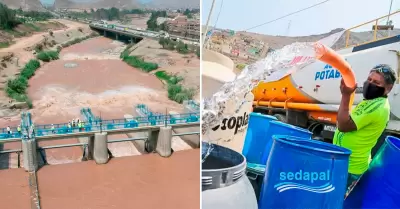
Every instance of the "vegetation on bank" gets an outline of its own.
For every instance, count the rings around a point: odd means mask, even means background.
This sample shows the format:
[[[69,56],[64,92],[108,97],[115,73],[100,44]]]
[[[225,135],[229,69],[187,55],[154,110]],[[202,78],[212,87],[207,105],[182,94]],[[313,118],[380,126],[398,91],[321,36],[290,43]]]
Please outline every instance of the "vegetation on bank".
[[[179,84],[183,79],[182,77],[174,75],[169,74],[164,71],[159,71],[155,73],[156,77],[162,80],[166,81],[168,88],[168,98],[181,104],[185,100],[191,100],[195,93],[195,89],[188,89]],[[137,68],[139,68],[146,72],[150,72],[158,68],[158,64],[154,63],[146,62],[141,58],[134,56],[130,56],[130,50],[129,52],[130,45],[121,53],[120,58],[125,62],[131,66]]]
[[[164,71],[159,71],[154,74],[160,79],[166,81],[166,82],[168,86],[168,98],[179,103],[183,103],[183,101],[192,99],[195,93],[196,92],[192,89],[188,89],[179,84],[183,79],[182,77],[174,75],[171,75]]]
[[[137,14],[141,15],[149,13],[148,12],[148,11],[140,9],[135,9],[127,10],[125,9],[121,12],[124,14]]]
[[[181,104],[185,100],[191,100],[196,92],[192,89],[187,89],[178,83],[184,79],[176,76],[171,76],[164,71],[160,71],[155,74],[159,78],[167,81],[168,87],[168,98]],[[175,50],[182,54],[195,53],[200,58],[200,48],[186,44],[181,41],[176,41],[166,38],[161,37],[159,40],[159,44],[165,49],[171,50]]]
[[[155,73],[156,77],[158,77],[158,78],[167,82],[167,84],[178,84],[181,80],[182,82],[183,78],[179,76],[171,75],[164,71],[159,71]]]
[[[79,38],[79,37],[69,41],[65,43],[61,44],[62,48],[65,48],[70,46],[81,42],[90,38],[96,37],[100,35],[94,32],[89,35],[84,37]]]
[[[123,61],[127,63],[128,64],[133,67],[138,68],[146,72],[150,72],[154,70],[158,69],[158,64],[150,62],[147,62],[143,60],[145,59],[135,56],[125,56],[127,57],[123,57]]]
[[[11,79],[7,82],[5,91],[9,97],[16,100],[17,101],[21,102],[25,102],[28,104],[29,108],[32,108],[32,102],[29,98],[26,93],[26,91],[28,87],[28,80],[34,75],[36,70],[40,67],[40,63],[38,60],[32,59],[27,63],[21,71],[21,73],[15,79]]]
[[[195,9],[191,10],[187,9],[182,13],[186,16],[188,17],[186,18],[192,19],[193,18],[193,14],[198,13],[201,11],[199,9]]]
[[[37,54],[37,59],[38,59],[44,62],[49,62],[53,60],[58,60],[59,58],[59,52],[57,51],[42,51]]]
[[[24,25],[31,28],[35,31],[38,32],[42,30],[37,26],[32,23],[24,23]]]
[[[186,88],[179,84],[168,84],[168,98],[179,103],[183,103],[183,101],[188,100],[192,100],[195,93],[194,89]]]
[[[7,30],[9,30],[20,24],[20,23],[16,17],[16,11],[8,8],[7,6],[1,3],[0,4],[0,29]]]
[[[53,17],[53,15],[47,12],[29,11],[23,11],[21,8],[17,10],[14,10],[9,8],[5,5],[1,3],[0,4],[0,29],[7,30],[11,30],[18,25],[22,23],[37,21],[44,21],[49,19]]]
[[[129,48],[127,48],[121,53],[120,58],[125,62],[131,66],[137,68],[138,68],[146,72],[150,72],[159,68],[158,64],[144,61],[144,59],[136,56],[130,56],[129,53]]]
[[[7,82],[5,90],[8,96],[13,99],[19,102],[26,102],[30,109],[32,106],[32,101],[28,97],[26,93],[28,86],[28,80],[34,75],[36,70],[40,68],[40,64],[39,60],[46,62],[50,62],[50,61],[59,59],[59,52],[61,51],[61,47],[56,49],[58,51],[49,50],[51,51],[43,51],[42,49],[38,50],[37,48],[38,53],[36,57],[38,59],[33,59],[28,62],[21,71],[21,73],[15,79],[11,79]],[[95,32],[90,35],[82,38],[78,38],[68,42],[65,46],[74,44],[98,35]]]
[[[157,23],[157,18],[162,17],[167,17],[167,12],[165,11],[156,11],[152,12],[150,17],[148,21],[147,22],[147,30],[156,31],[161,31],[159,30],[167,31],[168,29],[168,28],[166,24],[167,23],[163,23],[159,25]]]
[[[0,42],[0,48],[8,48],[6,47],[10,46],[11,43],[7,42]]]
[[[148,11],[139,9],[130,9],[132,10],[125,9],[121,11],[114,7],[113,8],[107,9],[99,9],[95,11],[94,9],[88,10],[83,11],[85,12],[67,12],[66,15],[68,18],[77,19],[87,19],[106,20],[110,20],[108,21],[115,20],[121,20],[125,15],[130,14],[136,14],[143,15],[148,13]]]
[[[43,21],[46,21],[54,17],[51,13],[47,12],[31,11],[24,11],[20,8],[21,9],[16,10],[16,13],[19,17],[19,21],[22,22]]]
[[[162,38],[159,39],[159,44],[165,49],[171,50],[175,50],[180,53],[182,54],[195,53],[199,58],[200,56],[200,48],[193,45],[188,45],[181,41],[175,41],[169,38],[160,37]]]

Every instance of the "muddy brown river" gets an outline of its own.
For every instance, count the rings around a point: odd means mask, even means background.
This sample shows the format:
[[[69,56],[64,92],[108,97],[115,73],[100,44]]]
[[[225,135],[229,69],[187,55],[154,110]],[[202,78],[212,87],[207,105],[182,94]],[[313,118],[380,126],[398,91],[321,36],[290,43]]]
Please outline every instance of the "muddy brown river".
[[[28,95],[32,99],[34,108],[30,110],[35,124],[65,123],[77,118],[83,119],[80,114],[81,108],[91,108],[94,115],[100,116],[104,119],[114,119],[123,118],[127,114],[136,116],[134,108],[137,104],[145,104],[152,110],[156,112],[174,111],[179,112],[184,111],[182,106],[168,99],[167,93],[161,81],[153,75],[143,72],[128,65],[118,58],[124,48],[124,44],[102,37],[97,37],[72,46],[62,50],[59,60],[44,64],[29,81]],[[78,147],[67,148],[46,150],[46,156],[49,164],[57,164],[82,161],[82,148]],[[140,154],[135,148],[131,142],[113,144],[110,148],[117,156],[135,155]],[[17,168],[17,154],[0,155],[0,168]],[[40,142],[41,146],[71,143],[77,143],[79,139],[70,139],[54,141]],[[19,116],[9,119],[0,119],[0,127],[13,126],[19,123]],[[2,149],[17,149],[21,147],[21,143],[6,143]],[[112,139],[118,137],[123,138],[127,136],[121,136],[109,137]]]

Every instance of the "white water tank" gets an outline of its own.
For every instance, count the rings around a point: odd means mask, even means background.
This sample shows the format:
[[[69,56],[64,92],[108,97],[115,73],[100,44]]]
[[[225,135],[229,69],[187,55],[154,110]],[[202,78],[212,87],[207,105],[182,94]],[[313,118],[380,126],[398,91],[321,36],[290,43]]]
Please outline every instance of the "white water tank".
[[[212,51],[207,49],[203,49],[202,52],[202,98],[207,98],[211,96],[218,91],[218,90],[224,83],[232,81],[235,79],[236,75],[233,71],[234,67],[233,61],[228,57],[217,52]]]
[[[210,141],[217,144],[234,150],[240,153],[242,150],[247,129],[247,123],[249,114],[252,110],[252,102],[254,98],[253,93],[248,93],[244,99],[249,102],[242,106],[239,111],[230,115],[227,114],[221,122],[221,124],[213,130],[209,130],[206,134],[202,136],[203,141]],[[209,98],[221,88],[224,83],[234,81],[236,76],[234,72],[234,62],[228,57],[217,52],[216,52],[205,49],[202,52],[202,98]],[[239,101],[227,101],[226,105],[226,109],[232,109],[236,108],[236,103]]]

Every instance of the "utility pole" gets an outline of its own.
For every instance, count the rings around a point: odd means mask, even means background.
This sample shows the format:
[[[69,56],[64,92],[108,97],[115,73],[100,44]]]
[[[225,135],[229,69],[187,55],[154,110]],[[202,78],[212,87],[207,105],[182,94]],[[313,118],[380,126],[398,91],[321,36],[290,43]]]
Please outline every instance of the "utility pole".
[[[389,16],[391,12],[393,0],[391,0],[390,5],[388,16],[387,23],[388,26],[390,22],[390,16]]]
[[[213,0],[210,11],[208,15],[207,22],[206,20],[205,33],[204,32],[202,42],[203,46],[202,45],[203,49],[205,46],[205,42],[208,31],[209,22],[212,14],[213,9],[215,5],[216,0]]]
[[[289,32],[291,25],[291,19],[288,24],[288,26],[286,32],[286,36],[289,36]]]
[[[100,133],[102,133],[102,125],[103,125],[102,121],[101,110],[100,113]]]
[[[168,111],[166,107],[165,111],[165,115],[164,118],[165,116],[164,126],[167,127],[168,122],[167,122],[169,118],[168,119],[169,114],[168,116]]]

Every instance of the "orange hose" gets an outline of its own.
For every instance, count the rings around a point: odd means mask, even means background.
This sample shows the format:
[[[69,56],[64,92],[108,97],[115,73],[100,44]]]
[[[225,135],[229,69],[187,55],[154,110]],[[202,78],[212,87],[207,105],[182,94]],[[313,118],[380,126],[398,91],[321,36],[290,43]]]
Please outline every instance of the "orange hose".
[[[317,42],[314,46],[315,51],[317,59],[325,63],[330,65],[334,68],[338,70],[341,74],[343,78],[344,82],[347,87],[353,88],[356,86],[356,82],[354,73],[351,68],[350,64],[341,56],[333,50],[330,48],[322,44]],[[353,92],[350,99],[350,110],[352,106],[353,105],[355,92]]]
[[[316,58],[323,62],[328,64],[339,71],[342,74],[344,82],[346,86],[351,88],[355,87],[356,83],[355,76],[353,72],[349,63],[343,59],[344,58],[330,48],[324,45],[316,42],[315,46]]]

